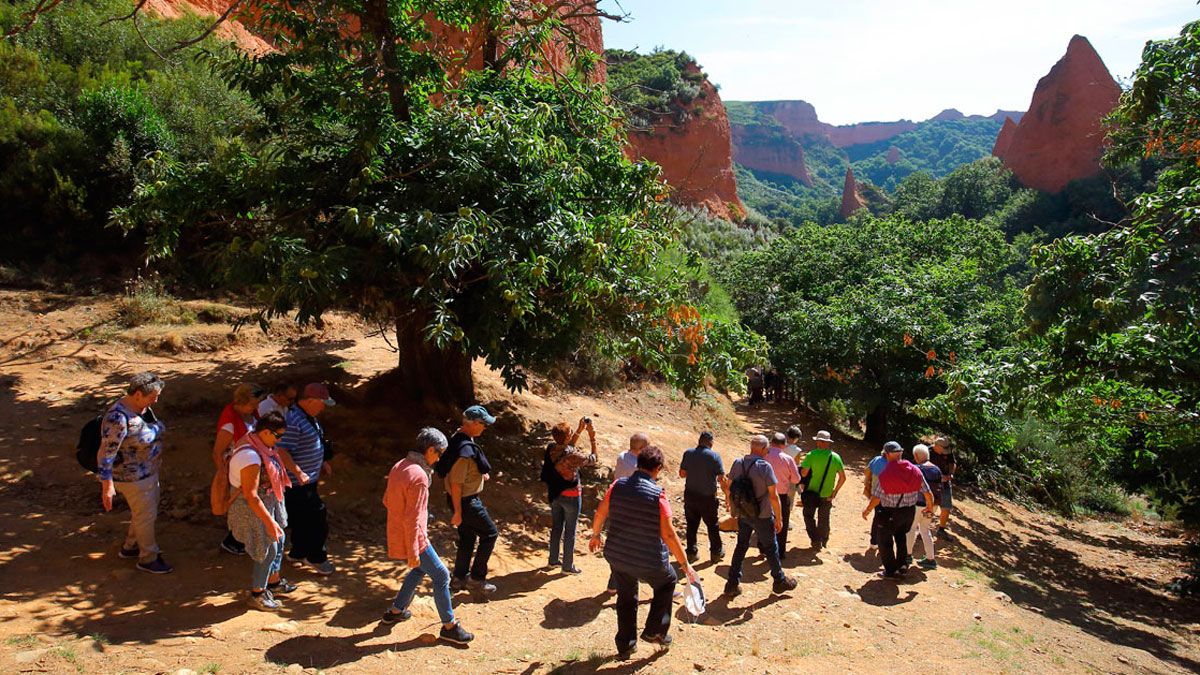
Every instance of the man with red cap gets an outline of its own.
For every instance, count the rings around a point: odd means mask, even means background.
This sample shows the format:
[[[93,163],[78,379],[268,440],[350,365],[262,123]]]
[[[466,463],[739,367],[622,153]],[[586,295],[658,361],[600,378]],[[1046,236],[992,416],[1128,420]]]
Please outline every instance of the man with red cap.
[[[898,442],[888,441],[882,450],[888,462],[879,477],[879,482],[867,507],[862,513],[863,520],[867,520],[870,513],[878,506],[878,536],[879,554],[885,568],[880,576],[887,578],[899,578],[906,570],[904,564],[907,557],[907,533],[911,529],[919,499],[924,495],[926,516],[932,516],[933,495],[920,469],[907,460],[902,459],[903,448]]]

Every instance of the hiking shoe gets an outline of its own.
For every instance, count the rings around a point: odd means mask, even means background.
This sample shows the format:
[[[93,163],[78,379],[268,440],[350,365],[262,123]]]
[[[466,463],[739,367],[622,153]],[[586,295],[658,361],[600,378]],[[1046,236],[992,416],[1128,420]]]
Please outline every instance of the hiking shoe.
[[[312,572],[322,576],[328,576],[334,573],[335,569],[334,565],[328,560],[318,563],[307,561],[304,564],[309,567]]]
[[[281,578],[278,582],[268,584],[268,590],[272,592],[273,595],[285,595],[294,592],[299,587],[295,584],[290,582],[285,578]]]
[[[576,575],[581,573],[581,569],[573,565],[568,567],[565,566],[561,568],[561,572],[565,574]]]
[[[474,635],[466,631],[458,621],[450,628],[442,627],[439,633],[439,639],[456,644],[467,644],[473,640]]]
[[[158,556],[155,560],[149,563],[144,563],[140,562],[136,565],[137,569],[154,574],[166,574],[172,572],[174,568],[163,560],[162,556]]]
[[[723,594],[730,597],[735,597],[741,594],[740,584],[728,584],[724,587]]]
[[[894,571],[890,572],[885,570],[880,572],[876,575],[882,579],[893,579],[891,580],[899,579],[901,575],[898,571]]]
[[[912,565],[913,563],[913,558],[910,554],[905,557],[902,567],[908,567]]]
[[[699,559],[698,552],[694,550],[687,550],[686,553],[686,558],[689,563],[694,563]]]
[[[784,577],[783,579],[774,581],[772,588],[772,593],[777,594],[782,594],[795,589],[798,584],[797,579],[789,577]]]
[[[635,642],[623,649],[618,648],[617,656],[617,660],[624,661],[630,659],[637,649],[637,643]]]
[[[140,550],[139,546],[135,544],[132,548],[126,548],[122,547],[118,552],[118,556],[123,559],[131,559],[140,557]]]
[[[452,577],[450,584],[450,589],[453,591],[462,591],[467,589],[467,580],[465,577],[461,578],[457,577]]]
[[[244,544],[233,545],[229,540],[223,540],[219,546],[219,549],[224,552],[233,555],[242,556],[247,554]]]
[[[394,608],[389,608],[389,610],[384,613],[380,620],[382,624],[390,625],[410,619],[412,615],[411,611],[407,609],[398,611],[394,611]]]
[[[723,559],[725,555],[725,551],[723,549],[710,553],[710,561],[715,562],[719,561]]]
[[[495,592],[498,588],[493,584],[489,583],[484,580],[477,580],[469,577],[466,582],[467,588],[475,592],[480,593],[485,595],[489,595]]]
[[[643,640],[649,643],[657,644],[665,648],[669,648],[673,640],[671,636],[667,634],[650,634],[644,633],[639,637]]]
[[[938,565],[935,559],[924,558],[918,562],[918,566],[923,569],[928,570],[937,569]]]
[[[275,611],[282,608],[282,604],[276,600],[270,590],[266,590],[261,593],[256,594],[251,592],[247,603],[251,608],[263,611]]]

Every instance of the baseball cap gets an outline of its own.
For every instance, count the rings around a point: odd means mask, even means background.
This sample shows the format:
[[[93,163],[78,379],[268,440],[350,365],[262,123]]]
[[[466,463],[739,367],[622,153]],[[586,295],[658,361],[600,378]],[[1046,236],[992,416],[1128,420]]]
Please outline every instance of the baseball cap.
[[[897,442],[893,441],[889,441],[884,445],[883,450],[886,453],[894,453],[903,452],[903,447]]]
[[[488,413],[488,412],[482,405],[475,405],[469,407],[463,411],[463,417],[468,420],[475,421],[479,421],[487,425],[495,424],[496,418]]]
[[[328,387],[322,383],[310,383],[305,386],[300,397],[302,399],[321,399],[326,406],[335,406],[336,402],[331,397]]]

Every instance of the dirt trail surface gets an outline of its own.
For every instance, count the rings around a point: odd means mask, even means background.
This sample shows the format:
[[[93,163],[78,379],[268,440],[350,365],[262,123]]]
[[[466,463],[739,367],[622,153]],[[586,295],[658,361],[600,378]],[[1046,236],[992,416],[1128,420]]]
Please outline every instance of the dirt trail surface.
[[[1006,503],[959,498],[952,539],[940,541],[938,570],[911,573],[902,584],[877,579],[878,559],[866,550],[861,471],[873,449],[835,434],[851,475],[834,508],[831,547],[814,556],[796,515],[786,570],[800,580],[795,592],[773,597],[764,559],[751,549],[741,597],[718,598],[728,563],[698,565],[710,602],[708,614],[693,624],[676,602],[673,647],[663,652],[643,643],[630,662],[613,661],[614,610],[604,589],[608,566],[577,540],[579,577],[545,570],[549,513],[537,472],[548,423],[594,417],[604,466],[610,466],[632,431],[645,430],[667,451],[666,487],[683,521],[678,459],[702,427],[713,428],[726,465],[744,452],[749,432],[800,424],[809,438],[822,424],[800,412],[773,407],[751,409],[717,396],[691,407],[663,388],[644,386],[590,397],[537,381],[531,392],[510,397],[492,372],[476,367],[480,395],[502,418],[481,440],[497,468],[484,497],[503,533],[490,569],[499,591],[487,602],[456,594],[456,613],[477,638],[467,649],[434,642],[438,621],[426,587],[417,598],[412,620],[387,628],[376,621],[398,587],[404,566],[386,558],[382,493],[387,470],[422,423],[452,429],[451,420],[421,419],[393,405],[367,383],[395,361],[385,342],[351,319],[334,317],[321,332],[276,325],[268,336],[250,329],[230,338],[222,324],[119,328],[113,300],[0,290],[0,672],[398,672],[792,672],[1200,672],[1200,608],[1162,590],[1181,571],[1184,551],[1178,535],[1143,524],[1063,520]],[[248,610],[244,602],[251,561],[217,552],[225,523],[207,513],[210,449],[217,415],[237,381],[274,382],[327,379],[343,403],[328,413],[326,425],[340,452],[322,488],[329,506],[336,574],[326,580],[285,564],[285,575],[301,586],[278,614]],[[152,368],[169,382],[157,411],[168,425],[158,539],[176,572],[163,577],[139,573],[116,553],[129,519],[124,505],[102,514],[95,481],[76,466],[72,450],[80,425],[118,394],[129,373]],[[456,550],[442,497],[435,487],[432,538],[444,557]],[[583,532],[607,476],[589,475],[585,488]]]

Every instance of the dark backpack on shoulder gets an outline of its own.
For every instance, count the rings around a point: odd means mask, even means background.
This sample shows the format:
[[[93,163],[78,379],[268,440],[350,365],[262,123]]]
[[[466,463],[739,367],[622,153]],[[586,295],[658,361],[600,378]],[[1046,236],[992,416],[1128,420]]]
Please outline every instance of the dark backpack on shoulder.
[[[754,485],[749,473],[760,459],[756,459],[748,465],[743,459],[741,466],[742,470],[738,478],[731,480],[729,492],[730,510],[734,517],[742,519],[755,519],[759,517],[760,511],[760,501],[756,493]]]
[[[101,443],[101,430],[103,419],[106,413],[101,413],[87,422],[81,429],[77,443],[75,456],[81,467],[92,473],[98,473],[98,454]]]

